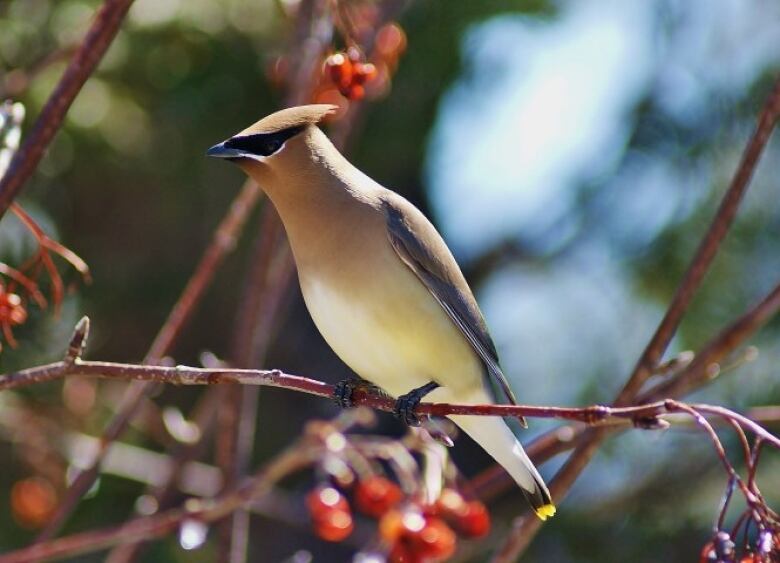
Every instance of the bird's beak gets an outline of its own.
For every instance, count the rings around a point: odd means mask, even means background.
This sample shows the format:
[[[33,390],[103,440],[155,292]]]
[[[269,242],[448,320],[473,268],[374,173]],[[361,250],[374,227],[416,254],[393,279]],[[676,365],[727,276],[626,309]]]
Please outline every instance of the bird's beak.
[[[225,146],[225,142],[223,142],[213,146],[207,150],[206,155],[209,156],[219,158],[238,158],[246,156],[243,152],[237,149],[231,148]]]

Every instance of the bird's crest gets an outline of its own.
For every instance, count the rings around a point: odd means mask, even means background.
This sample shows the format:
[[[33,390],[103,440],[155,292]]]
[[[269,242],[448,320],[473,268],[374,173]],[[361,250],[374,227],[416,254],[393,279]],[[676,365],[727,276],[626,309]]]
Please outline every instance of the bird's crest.
[[[267,116],[239,133],[238,135],[249,135],[273,133],[293,128],[319,123],[323,118],[337,110],[337,107],[333,105],[319,104],[293,107],[278,111]]]

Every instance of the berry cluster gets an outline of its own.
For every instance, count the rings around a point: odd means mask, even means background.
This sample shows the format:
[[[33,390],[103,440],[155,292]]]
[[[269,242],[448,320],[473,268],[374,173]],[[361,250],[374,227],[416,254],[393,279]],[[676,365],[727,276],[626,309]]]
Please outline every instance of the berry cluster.
[[[325,61],[324,65],[329,77],[342,95],[351,100],[361,100],[365,95],[364,84],[376,78],[377,74],[376,66],[369,62],[365,62],[362,53],[355,47],[351,47],[345,52],[340,52],[330,55]]]
[[[388,560],[392,563],[416,563],[442,561],[454,555],[458,536],[465,538],[479,538],[487,535],[490,529],[490,517],[484,505],[478,501],[466,501],[460,493],[453,489],[444,489],[434,505],[420,506],[411,505],[404,508],[390,511],[381,518],[379,525],[380,534],[384,542],[390,546]]]
[[[377,98],[389,92],[391,78],[397,67],[399,59],[405,50],[407,42],[405,33],[397,23],[388,23],[379,28],[374,36],[372,48],[368,57],[353,41],[346,50],[331,53],[324,61],[322,77],[313,97],[317,103],[333,103],[342,107],[346,102],[360,100],[366,97]]]
[[[730,534],[724,531],[718,531],[712,540],[705,544],[700,555],[700,563],[770,563],[780,561],[780,533],[763,530],[758,534],[756,544],[752,546],[747,546],[741,557],[737,553],[737,547]]]
[[[379,520],[378,525],[379,535],[388,555],[388,561],[396,563],[432,563],[448,559],[455,552],[458,536],[465,538],[481,538],[490,531],[490,518],[485,506],[480,501],[467,501],[457,490],[449,488],[443,490],[434,505],[426,505],[407,498],[396,483],[383,476],[374,475],[356,482],[351,493],[353,504],[356,510],[365,515]],[[305,499],[312,520],[315,533],[324,540],[338,542],[347,538],[355,528],[348,500],[337,488],[329,485],[322,485],[311,491]]]

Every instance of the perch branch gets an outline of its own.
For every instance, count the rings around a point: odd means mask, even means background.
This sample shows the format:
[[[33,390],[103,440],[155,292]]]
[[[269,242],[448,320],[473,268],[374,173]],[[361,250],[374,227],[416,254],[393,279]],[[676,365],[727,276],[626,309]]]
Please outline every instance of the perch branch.
[[[88,335],[89,321],[85,316],[77,325],[64,359],[54,363],[0,375],[0,391],[14,389],[72,376],[95,377],[108,379],[141,381],[180,385],[197,385],[238,384],[282,388],[331,399],[334,393],[333,385],[311,378],[285,373],[279,370],[234,369],[226,368],[200,368],[185,366],[157,366],[82,360],[79,355]],[[460,415],[550,418],[574,421],[593,426],[599,426],[631,423],[636,427],[648,429],[666,428],[669,423],[660,416],[680,412],[679,403],[670,399],[641,405],[621,407],[598,405],[583,407],[562,407],[518,405],[430,403],[422,403],[414,410],[417,415],[439,416]],[[780,440],[747,418],[721,407],[704,405],[690,405],[695,409],[713,416],[729,416],[768,443],[780,448]],[[352,395],[352,403],[388,412],[393,412],[395,400],[380,391],[368,388],[357,388]]]

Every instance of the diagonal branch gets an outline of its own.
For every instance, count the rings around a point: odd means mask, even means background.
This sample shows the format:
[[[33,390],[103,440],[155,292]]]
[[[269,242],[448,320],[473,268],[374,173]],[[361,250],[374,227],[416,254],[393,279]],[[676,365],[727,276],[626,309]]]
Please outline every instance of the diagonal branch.
[[[616,399],[616,404],[624,404],[631,401],[636,395],[662,357],[710,266],[735,217],[741,201],[746,192],[756,167],[780,116],[780,79],[775,84],[759,115],[757,125],[745,149],[741,162],[721,203],[684,276],[677,289],[664,317],[640,358],[629,379]]]
[[[3,216],[35,170],[46,149],[63,123],[65,115],[86,81],[95,70],[114,38],[133,0],[105,0],[88,31],[42,110],[33,128],[13,158],[5,175],[0,180],[0,218]]]
[[[247,181],[221,221],[194,272],[147,353],[145,361],[149,363],[158,363],[172,348],[179,335],[205,294],[224,259],[234,250],[237,240],[251,212],[261,197],[262,192],[254,182]],[[152,394],[155,388],[151,383],[135,381],[129,386],[121,400],[117,412],[104,431],[100,441],[101,447],[91,466],[80,471],[71,484],[53,516],[39,536],[38,540],[53,537],[66,519],[70,515],[81,498],[93,485],[99,474],[99,465],[106,454],[111,442],[123,433],[145,398]]]
[[[740,203],[748,187],[756,167],[780,116],[780,80],[777,80],[759,115],[756,127],[746,147],[740,164],[710,226],[700,244],[659,326],[641,356],[633,372],[615,400],[616,405],[621,406],[631,403],[658,364],[709,268],[715,255],[732,224]],[[603,429],[590,429],[549,485],[554,497],[559,503],[595,453],[608,432]],[[514,561],[523,552],[540,528],[540,522],[522,518],[517,520],[505,544],[500,548],[495,561],[503,562]]]

